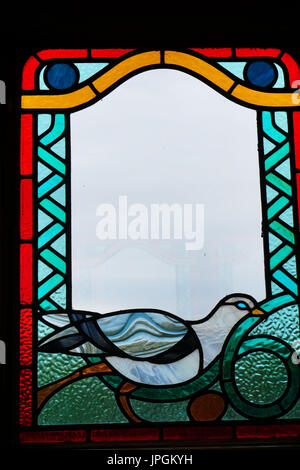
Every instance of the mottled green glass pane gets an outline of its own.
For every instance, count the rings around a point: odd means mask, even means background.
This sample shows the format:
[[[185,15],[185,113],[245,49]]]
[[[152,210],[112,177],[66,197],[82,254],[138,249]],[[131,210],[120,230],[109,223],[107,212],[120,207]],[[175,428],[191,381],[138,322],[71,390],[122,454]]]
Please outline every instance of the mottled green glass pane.
[[[119,409],[116,403],[114,393],[107,388],[97,377],[90,377],[73,383],[56,393],[45,405],[40,413],[38,421],[40,425],[49,425],[96,424],[119,423],[126,423],[128,422]]]
[[[239,391],[244,398],[254,404],[263,405],[271,403],[280,398],[285,391],[287,386],[288,378],[286,369],[283,363],[278,357],[273,354],[267,353],[263,351],[258,351],[247,354],[237,361],[235,365],[235,381]]]
[[[222,421],[226,421],[226,420],[230,421],[235,420],[246,420],[246,417],[242,416],[229,405],[228,406],[228,407],[223,417],[222,416]]]
[[[173,403],[153,403],[145,402],[137,400],[131,400],[131,405],[133,409],[140,418],[154,422],[166,422],[187,421],[189,420],[187,415],[186,408],[189,400],[182,401]]]
[[[50,327],[44,323],[40,321],[38,321],[38,340],[42,340],[41,339],[49,334],[54,331],[53,328]]]
[[[66,376],[75,371],[86,364],[84,360],[77,356],[72,356],[59,353],[55,354],[43,353],[38,353],[38,386],[40,387],[53,382]]]
[[[299,399],[296,404],[292,407],[290,411],[289,411],[283,416],[279,419],[289,419],[298,418],[299,420],[300,414],[300,399]]]
[[[282,308],[275,313],[268,316],[265,320],[258,324],[255,328],[249,335],[266,334],[274,336],[281,339],[285,341],[290,345],[296,340],[300,338],[299,323],[299,307],[296,305],[292,305]]]

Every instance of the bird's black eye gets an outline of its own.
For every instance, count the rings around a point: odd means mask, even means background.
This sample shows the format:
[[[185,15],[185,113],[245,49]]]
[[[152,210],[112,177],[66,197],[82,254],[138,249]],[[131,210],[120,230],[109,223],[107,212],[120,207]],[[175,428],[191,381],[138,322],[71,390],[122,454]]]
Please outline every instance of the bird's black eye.
[[[240,302],[235,303],[236,307],[242,310],[248,309],[248,305],[244,302],[240,301]]]

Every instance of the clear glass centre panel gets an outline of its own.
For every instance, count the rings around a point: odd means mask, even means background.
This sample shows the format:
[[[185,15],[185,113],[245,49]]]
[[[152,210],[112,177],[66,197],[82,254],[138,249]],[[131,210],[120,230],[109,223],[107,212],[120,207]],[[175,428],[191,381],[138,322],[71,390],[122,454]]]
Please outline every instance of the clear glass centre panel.
[[[120,85],[104,98],[92,106],[71,114],[72,293],[73,308],[105,313],[126,309],[161,309],[186,319],[201,319],[226,295],[241,293],[253,295],[258,301],[265,297],[263,240],[261,236],[261,211],[256,112],[233,103],[197,79],[180,71],[161,69],[143,72]]]

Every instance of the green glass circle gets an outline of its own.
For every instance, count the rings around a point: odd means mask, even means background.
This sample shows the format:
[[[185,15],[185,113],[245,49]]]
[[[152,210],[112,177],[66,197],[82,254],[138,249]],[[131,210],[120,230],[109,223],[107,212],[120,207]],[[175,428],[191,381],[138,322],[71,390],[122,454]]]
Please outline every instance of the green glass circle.
[[[279,399],[286,390],[288,382],[288,374],[285,366],[282,360],[274,354],[263,351],[255,351],[242,356],[235,364],[235,384],[242,397],[249,402],[255,405],[267,405],[272,403]]]

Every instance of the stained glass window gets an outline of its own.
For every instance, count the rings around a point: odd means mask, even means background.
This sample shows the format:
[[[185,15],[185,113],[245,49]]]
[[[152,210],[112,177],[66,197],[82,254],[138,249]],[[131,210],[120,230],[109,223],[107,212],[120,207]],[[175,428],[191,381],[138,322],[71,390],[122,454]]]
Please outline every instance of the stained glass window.
[[[19,415],[21,444],[71,442],[75,444],[152,443],[176,446],[181,442],[243,442],[244,438],[295,437],[300,433],[300,403],[298,271],[300,128],[298,88],[300,71],[292,57],[280,49],[199,49],[170,50],[102,49],[45,49],[30,57],[23,68],[20,128],[20,296]]]

